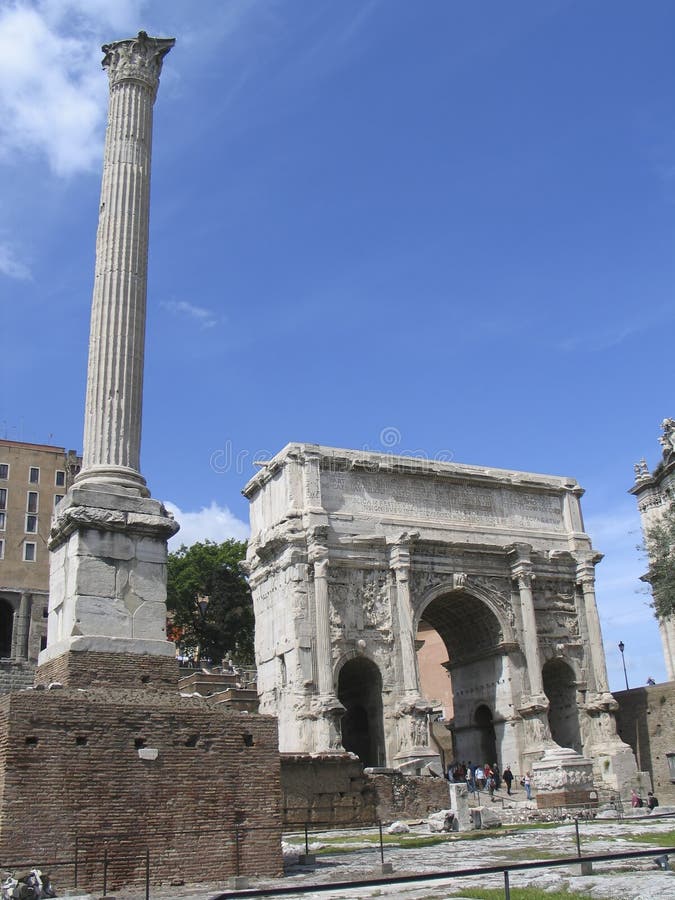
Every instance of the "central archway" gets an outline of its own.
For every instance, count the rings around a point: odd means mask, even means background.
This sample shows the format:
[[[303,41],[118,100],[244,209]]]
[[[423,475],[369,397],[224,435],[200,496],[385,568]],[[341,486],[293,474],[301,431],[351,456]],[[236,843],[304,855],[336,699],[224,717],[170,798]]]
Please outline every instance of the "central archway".
[[[382,678],[378,667],[371,661],[362,657],[357,657],[346,662],[339,673],[338,686],[338,699],[345,709],[341,722],[342,744],[345,750],[355,753],[365,766],[380,766],[385,764],[385,754],[382,699]]]
[[[448,725],[453,737],[452,755],[455,760],[476,763],[502,763],[500,750],[504,718],[512,701],[510,683],[503,675],[507,653],[503,628],[494,610],[483,600],[464,590],[450,590],[432,599],[421,613],[417,634],[419,647],[428,637],[430,628],[438,634],[447,654],[447,660],[442,662],[452,699],[452,717]],[[422,688],[426,691],[433,684],[423,646],[418,661]],[[445,709],[451,704],[443,702]]]

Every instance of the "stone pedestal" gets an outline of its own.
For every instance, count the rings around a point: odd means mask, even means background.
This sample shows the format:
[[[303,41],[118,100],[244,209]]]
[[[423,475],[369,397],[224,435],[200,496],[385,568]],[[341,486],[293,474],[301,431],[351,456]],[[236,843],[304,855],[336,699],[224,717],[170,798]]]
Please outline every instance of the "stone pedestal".
[[[467,831],[472,829],[472,821],[468,799],[468,787],[464,784],[450,782],[449,786],[450,806],[454,813],[455,830],[460,831]]]
[[[89,684],[88,670],[105,676],[108,660],[110,681],[119,686],[128,682],[127,673],[136,683],[142,676],[140,658],[147,657],[157,664],[157,673],[175,671],[174,688],[178,677],[174,644],[166,640],[166,576],[167,538],[177,531],[178,526],[159,501],[141,497],[121,488],[111,491],[73,487],[61,503],[50,537],[51,549],[48,646],[39,656],[38,681],[55,680],[74,685],[82,677]],[[115,659],[119,656],[130,657],[140,664],[136,674]],[[61,659],[68,654],[78,654],[81,660]]]
[[[563,806],[574,806],[591,802],[593,789],[593,761],[582,756],[571,749],[554,746],[546,750],[542,758],[532,764],[533,785],[536,795],[537,808],[546,808]]]

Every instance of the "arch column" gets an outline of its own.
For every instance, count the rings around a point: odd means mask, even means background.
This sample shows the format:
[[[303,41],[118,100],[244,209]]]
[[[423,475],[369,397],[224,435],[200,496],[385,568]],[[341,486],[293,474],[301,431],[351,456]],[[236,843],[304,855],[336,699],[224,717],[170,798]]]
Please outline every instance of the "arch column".
[[[517,588],[521,613],[523,640],[523,650],[525,657],[530,693],[522,696],[518,711],[522,718],[524,728],[523,755],[524,765],[531,765],[552,742],[547,716],[549,704],[543,689],[542,660],[539,645],[532,587],[535,577],[531,560],[532,546],[519,542],[510,549],[509,554],[511,569],[511,576]]]
[[[328,574],[329,560],[327,547],[315,544],[310,553],[314,583],[315,655],[316,679],[316,693],[312,701],[310,714],[317,722],[314,737],[317,748],[337,751],[342,750],[340,720],[345,711],[336,694],[333,676],[332,651],[330,625],[330,608],[328,590]]]
[[[609,691],[605,657],[600,623],[595,594],[595,564],[603,557],[599,555],[587,558],[577,564],[577,585],[580,589],[583,606],[583,614],[585,619],[589,641],[588,641],[591,669],[593,673],[595,690],[603,701],[610,703],[613,699]]]
[[[12,658],[24,660],[28,658],[28,645],[29,629],[32,599],[32,595],[25,591],[21,593],[19,608],[14,617],[14,626],[12,640]]]
[[[401,656],[402,678],[402,686],[404,694],[407,700],[413,702],[420,698],[415,647],[415,635],[413,631],[413,619],[410,598],[410,547],[403,544],[397,544],[391,549],[390,566],[395,578],[396,608],[399,627],[399,636]]]

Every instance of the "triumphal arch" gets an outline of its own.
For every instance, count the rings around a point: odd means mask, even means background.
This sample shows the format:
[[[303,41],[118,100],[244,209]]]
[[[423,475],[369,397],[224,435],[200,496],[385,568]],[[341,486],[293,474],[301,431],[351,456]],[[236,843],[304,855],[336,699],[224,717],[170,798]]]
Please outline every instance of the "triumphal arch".
[[[256,618],[256,646],[261,712],[278,715],[281,751],[313,754],[344,749],[355,752],[366,765],[417,770],[440,755],[429,724],[438,715],[436,698],[423,695],[417,651],[421,629],[433,629],[443,642],[445,675],[452,687],[453,710],[447,725],[457,759],[500,762],[524,771],[556,744],[593,759],[597,777],[612,785],[636,768],[630,749],[617,738],[594,589],[594,567],[600,558],[584,530],[580,506],[581,488],[573,479],[296,443],[285,446],[243,489],[250,502],[251,524],[248,564]]]

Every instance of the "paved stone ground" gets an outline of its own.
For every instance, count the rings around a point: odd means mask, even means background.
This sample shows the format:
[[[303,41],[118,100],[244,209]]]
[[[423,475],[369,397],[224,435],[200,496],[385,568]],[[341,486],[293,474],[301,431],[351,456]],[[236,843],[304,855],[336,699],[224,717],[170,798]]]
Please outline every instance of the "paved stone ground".
[[[480,839],[453,841],[422,848],[399,848],[385,845],[385,861],[393,864],[395,875],[410,875],[512,862],[558,857],[576,853],[574,824],[563,824],[549,829],[498,832]],[[544,891],[567,888],[603,900],[675,900],[675,871],[660,871],[652,859],[597,864],[594,874],[586,876],[577,875],[577,867],[546,869],[512,873],[510,879],[511,887],[535,886]],[[312,835],[311,850],[330,840],[331,851],[318,854],[316,867],[301,867],[289,857],[285,878],[274,881],[269,879],[252,880],[251,887],[296,886],[300,892],[314,884],[347,881],[381,876],[379,846],[363,839],[376,834],[372,829]],[[582,853],[606,853],[645,849],[662,846],[658,836],[675,829],[675,819],[603,821],[581,822]],[[460,900],[462,887],[504,887],[503,874],[441,881],[432,881],[400,886],[393,885],[294,894],[293,898],[308,900],[387,897],[396,900]],[[168,887],[152,890],[152,900],[207,900],[231,889],[228,883]],[[142,892],[131,890],[114,894],[121,900],[141,900]],[[638,843],[628,838],[635,834],[651,835],[650,844]],[[419,823],[410,829],[415,835],[429,834],[426,824]],[[294,838],[299,853],[304,850],[302,839]],[[344,838],[344,848],[335,845],[338,837]],[[675,848],[671,860],[675,864]]]

